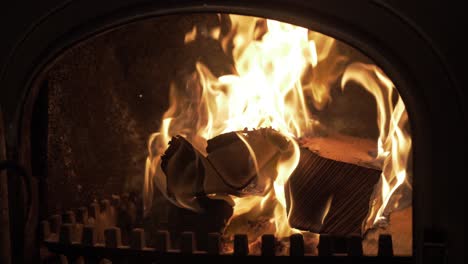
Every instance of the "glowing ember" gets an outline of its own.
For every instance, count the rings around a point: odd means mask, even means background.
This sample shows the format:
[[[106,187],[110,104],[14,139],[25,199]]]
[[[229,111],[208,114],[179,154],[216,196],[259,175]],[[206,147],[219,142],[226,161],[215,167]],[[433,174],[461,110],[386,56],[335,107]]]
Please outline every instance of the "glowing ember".
[[[393,84],[376,66],[359,63],[350,64],[345,68],[338,65],[338,61],[348,61],[342,56],[330,59],[335,43],[334,39],[300,27],[272,20],[234,15],[230,15],[233,26],[229,34],[223,36],[218,28],[204,35],[219,41],[225,52],[229,52],[227,43],[234,42],[233,58],[235,63],[233,73],[217,77],[205,64],[197,62],[195,72],[187,78],[185,87],[172,86],[170,92],[170,107],[164,114],[160,131],[150,137],[145,179],[145,208],[150,208],[154,185],[166,195],[166,176],[160,166],[160,156],[167,150],[169,141],[173,136],[180,135],[187,139],[202,155],[206,155],[207,140],[228,132],[239,131],[270,127],[282,134],[293,146],[294,152],[279,162],[275,174],[268,176],[274,179],[273,186],[262,196],[233,197],[223,194],[209,194],[210,198],[234,201],[234,214],[231,220],[242,215],[261,215],[267,206],[274,213],[269,222],[274,225],[277,237],[284,237],[300,231],[290,227],[287,216],[284,186],[300,160],[299,146],[296,140],[302,136],[314,136],[314,128],[320,124],[311,114],[305,100],[307,94],[316,109],[321,110],[331,99],[330,91],[332,82],[341,79],[343,90],[347,81],[354,81],[360,84],[375,97],[377,104],[379,133],[377,160],[382,161],[382,180],[364,228],[370,228],[378,221],[384,219],[390,204],[394,207],[398,201],[392,197],[398,187],[403,184],[408,184],[408,162],[411,145],[410,138],[404,127],[407,123],[407,116],[404,105]],[[237,134],[248,148],[258,174],[257,155],[242,134]],[[175,204],[194,210],[198,210],[187,200],[176,196]],[[200,31],[195,26],[185,37],[186,44],[196,39]],[[328,207],[334,202],[330,199]]]

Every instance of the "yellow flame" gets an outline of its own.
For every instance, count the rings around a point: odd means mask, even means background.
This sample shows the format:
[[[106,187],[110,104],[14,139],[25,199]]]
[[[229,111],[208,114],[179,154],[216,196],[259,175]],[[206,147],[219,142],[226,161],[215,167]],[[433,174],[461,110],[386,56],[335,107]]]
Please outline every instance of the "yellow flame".
[[[146,164],[145,187],[145,208],[151,207],[152,182],[165,193],[165,176],[160,167],[160,155],[165,151],[172,136],[183,135],[201,154],[206,154],[206,141],[223,133],[266,127],[271,127],[286,137],[293,145],[293,153],[286,159],[280,161],[273,179],[273,188],[264,196],[231,197],[234,202],[234,217],[262,209],[274,202],[274,216],[271,220],[275,222],[277,236],[283,237],[299,231],[290,227],[286,211],[285,184],[299,162],[300,155],[299,146],[295,139],[310,134],[318,121],[313,119],[305,100],[305,94],[309,94],[315,107],[320,111],[330,100],[331,83],[344,73],[342,80],[342,89],[351,80],[359,83],[375,97],[377,103],[379,135],[378,146],[378,158],[382,160],[382,173],[380,197],[376,203],[379,207],[370,209],[368,220],[374,224],[385,215],[385,210],[395,190],[406,181],[408,172],[406,171],[411,144],[409,134],[403,128],[407,122],[407,115],[404,105],[393,84],[376,66],[359,63],[350,64],[345,70],[335,65],[348,59],[344,57],[337,57],[331,62],[327,60],[334,51],[335,39],[316,32],[311,32],[304,28],[268,19],[263,24],[266,30],[259,30],[255,27],[261,19],[246,16],[230,15],[233,27],[229,34],[221,35],[217,27],[209,35],[218,40],[226,53],[231,39],[234,44],[233,54],[236,73],[216,77],[201,61],[196,63],[196,72],[186,78],[184,87],[171,86],[170,95],[170,106],[164,115],[159,133],[152,134],[149,141],[149,156]],[[239,137],[246,145],[259,172],[255,152],[239,132]],[[196,41],[198,35],[196,26],[185,37],[186,42]],[[312,79],[305,82],[301,79],[310,75]],[[311,75],[311,69],[318,69],[317,74]],[[328,212],[328,205],[323,220]]]
[[[192,91],[178,91],[172,86],[170,96],[171,100],[169,109],[164,115],[160,133],[152,136],[149,144],[159,141],[157,151],[150,152],[150,157],[164,152],[171,137],[177,134],[185,136],[203,154],[207,140],[223,133],[242,130],[246,128],[253,129],[263,127],[271,127],[284,135],[294,145],[294,153],[285,160],[281,160],[277,169],[277,175],[273,175],[274,187],[265,197],[255,197],[235,198],[234,215],[243,214],[272,200],[277,201],[274,220],[277,227],[277,234],[284,235],[293,232],[288,223],[286,213],[286,200],[283,188],[299,161],[299,147],[294,138],[302,136],[305,130],[310,130],[312,122],[304,98],[300,79],[308,67],[315,67],[319,61],[314,40],[309,40],[307,29],[272,20],[266,20],[267,30],[261,39],[257,40],[253,37],[257,18],[231,15],[231,19],[238,33],[234,39],[235,48],[233,52],[236,66],[236,74],[215,77],[207,67],[199,61],[196,65],[196,75],[199,80],[199,86],[193,84]],[[146,167],[153,166],[152,170],[147,170],[145,183],[149,184],[151,175],[157,174],[153,168],[159,166],[159,158],[149,157]],[[185,37],[186,42],[195,41],[198,30],[194,27]],[[159,174],[160,182],[164,182],[165,176]],[[256,154],[249,148],[254,160]],[[218,37],[218,32],[213,32],[214,36]],[[245,139],[242,141],[249,147]]]
[[[267,19],[267,26],[268,30],[260,41],[255,41],[239,35],[235,40],[239,48],[243,50],[236,59],[237,75],[223,75],[214,82],[225,86],[228,92],[224,94],[218,94],[219,105],[225,105],[227,116],[224,120],[225,128],[221,133],[239,130],[245,128],[271,127],[289,138],[294,146],[294,154],[278,166],[273,188],[274,196],[278,202],[274,210],[276,230],[277,235],[285,236],[295,231],[289,227],[286,214],[286,200],[284,192],[284,186],[299,162],[299,147],[293,138],[302,136],[303,132],[310,128],[311,120],[304,99],[300,78],[308,65],[316,66],[317,62],[317,56],[314,41],[308,39],[307,29]],[[234,215],[240,215],[260,205],[261,209],[272,195],[271,193],[261,198],[251,197],[235,199]],[[233,16],[233,21],[245,21],[244,17]],[[242,28],[241,30],[253,32],[253,29]]]
[[[185,34],[184,43],[186,44],[190,42],[194,41],[197,35],[197,30],[196,26],[194,26],[191,31]]]
[[[377,103],[378,125],[380,131],[378,141],[378,158],[383,162],[380,183],[381,187],[380,192],[380,197],[375,197],[374,206],[378,208],[371,208],[366,224],[363,228],[367,229],[376,224],[378,221],[387,219],[384,212],[398,205],[398,200],[394,201],[394,205],[390,205],[389,203],[395,191],[405,182],[410,186],[407,180],[409,172],[407,170],[409,163],[409,157],[411,149],[411,138],[408,129],[404,127],[408,124],[408,116],[403,102],[400,96],[395,96],[396,89],[392,82],[379,68],[374,65],[359,63],[354,63],[348,66],[342,78],[342,89],[344,89],[347,82],[354,81],[358,83],[373,95]]]

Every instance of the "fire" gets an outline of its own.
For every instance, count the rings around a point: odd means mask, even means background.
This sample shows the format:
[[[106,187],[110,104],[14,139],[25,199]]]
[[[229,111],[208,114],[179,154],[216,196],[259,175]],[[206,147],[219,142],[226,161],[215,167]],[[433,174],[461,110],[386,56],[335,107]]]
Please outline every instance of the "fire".
[[[238,54],[235,59],[237,73],[216,78],[206,66],[197,62],[196,69],[201,85],[197,94],[189,98],[181,98],[173,86],[171,90],[171,106],[164,116],[160,132],[150,138],[150,157],[148,161],[146,179],[150,179],[149,175],[162,175],[157,170],[159,161],[158,156],[164,152],[171,137],[178,134],[185,136],[203,154],[207,140],[223,133],[265,127],[270,127],[281,133],[294,144],[294,154],[278,166],[273,188],[265,197],[234,197],[234,217],[248,212],[254,208],[261,208],[263,203],[274,197],[277,202],[274,217],[278,235],[285,236],[295,231],[288,225],[286,213],[286,201],[283,187],[299,161],[299,147],[294,139],[303,135],[304,131],[310,131],[313,123],[305,104],[303,90],[300,79],[309,66],[315,66],[318,60],[314,40],[309,40],[307,29],[267,19],[268,30],[260,41],[250,38],[248,32],[253,32],[256,19],[239,16],[230,16],[234,23],[240,24],[239,31],[247,34],[239,34],[233,39],[237,46],[233,54]],[[164,178],[159,176],[155,184],[163,190]],[[186,37],[186,41],[194,39],[197,31],[193,29]],[[188,111],[181,111],[185,105]],[[196,124],[190,122],[197,119]],[[256,153],[251,153],[254,158]]]
[[[400,186],[404,185],[409,188],[411,188],[408,175],[409,156],[411,152],[411,138],[408,129],[405,127],[408,123],[408,116],[403,102],[400,96],[396,95],[396,90],[394,84],[377,66],[360,63],[354,63],[347,68],[342,78],[341,86],[344,89],[346,83],[350,81],[355,81],[373,95],[377,103],[378,111],[378,122],[379,131],[377,160],[382,161],[382,172],[380,182],[380,197],[376,196],[373,200],[374,204],[370,209],[369,215],[363,229],[367,230],[380,221],[384,221],[390,212],[398,207],[398,198],[394,194]]]
[[[275,175],[270,176],[274,180],[272,188],[264,196],[224,197],[234,203],[234,218],[241,215],[260,212],[268,205],[274,205],[272,220],[278,237],[284,237],[299,231],[289,226],[286,209],[286,202],[284,186],[299,162],[300,155],[299,146],[296,140],[301,137],[313,135],[315,126],[319,124],[311,114],[305,99],[308,94],[314,107],[320,110],[331,100],[330,90],[332,82],[342,75],[342,88],[349,81],[357,81],[374,96],[378,105],[379,149],[378,158],[384,160],[378,209],[369,214],[368,222],[374,223],[385,217],[385,209],[392,200],[392,195],[401,184],[408,183],[406,171],[411,144],[409,135],[403,128],[407,121],[407,114],[403,103],[391,81],[375,66],[362,64],[351,64],[345,70],[331,66],[337,61],[346,61],[347,58],[336,57],[334,62],[327,61],[333,52],[334,39],[298,26],[272,20],[234,15],[230,15],[233,27],[228,35],[222,35],[218,28],[206,35],[218,40],[226,53],[228,52],[227,43],[231,40],[234,44],[233,57],[235,64],[232,74],[217,76],[203,63],[197,61],[195,72],[186,78],[184,87],[172,86],[170,92],[170,107],[164,114],[159,132],[152,135],[148,143],[149,154],[146,165],[145,186],[145,208],[149,208],[152,200],[153,184],[166,195],[166,177],[161,169],[161,155],[167,149],[169,140],[174,136],[179,135],[183,136],[201,153],[206,155],[207,140],[228,132],[239,131],[270,127],[282,134],[293,146],[293,153],[279,163]],[[195,40],[201,31],[194,27],[185,37],[185,43]],[[255,149],[250,148],[242,133],[238,133],[239,138],[243,141],[249,150],[258,172]],[[327,74],[315,74],[310,78],[312,70],[321,65],[329,65],[324,70]],[[176,203],[189,209],[196,210],[190,203],[176,197]],[[392,101],[397,96],[396,104]]]

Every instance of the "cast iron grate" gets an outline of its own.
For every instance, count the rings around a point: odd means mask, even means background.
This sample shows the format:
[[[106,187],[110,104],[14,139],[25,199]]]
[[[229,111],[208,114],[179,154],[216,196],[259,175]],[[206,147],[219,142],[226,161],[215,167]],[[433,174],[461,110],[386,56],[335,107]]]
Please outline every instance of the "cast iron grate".
[[[239,256],[248,256],[250,260],[254,261],[261,257],[275,256],[275,235],[266,234],[262,236],[260,256],[249,255],[248,238],[245,234],[234,235],[233,254],[221,254],[221,237],[219,233],[207,233],[207,248],[203,251],[197,250],[194,232],[182,232],[179,248],[175,249],[171,248],[170,233],[164,230],[156,231],[154,247],[146,244],[145,232],[144,228],[135,228],[122,232],[121,228],[114,226],[104,226],[98,220],[100,215],[108,216],[117,210],[119,205],[119,196],[111,201],[103,199],[100,204],[94,202],[88,207],[82,207],[74,211],[68,211],[61,215],[53,215],[47,220],[41,222],[41,236],[44,244],[50,252],[59,255],[62,263],[100,263],[105,260],[115,263],[151,263],[163,261],[170,261],[174,258],[186,257],[203,258],[217,257],[222,261],[236,260]],[[304,237],[300,234],[295,234],[289,237],[290,244],[289,255],[295,257],[299,262],[318,263],[412,263],[413,259],[409,257],[401,257],[393,256],[392,236],[388,235],[379,235],[378,256],[363,256],[362,241],[360,236],[338,237],[325,234],[321,234],[318,250],[318,256],[310,256],[305,253]]]

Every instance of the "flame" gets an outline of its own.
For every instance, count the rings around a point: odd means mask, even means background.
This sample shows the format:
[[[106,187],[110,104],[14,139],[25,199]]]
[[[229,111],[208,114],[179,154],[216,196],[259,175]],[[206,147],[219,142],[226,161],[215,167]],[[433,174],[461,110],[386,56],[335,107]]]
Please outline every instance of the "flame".
[[[279,162],[272,192],[263,197],[235,198],[234,217],[248,212],[254,208],[261,207],[270,197],[275,197],[278,202],[274,210],[276,230],[277,235],[285,236],[295,231],[289,227],[286,214],[286,201],[284,191],[284,186],[299,162],[299,147],[293,138],[302,136],[304,131],[311,128],[310,118],[304,99],[300,79],[308,65],[316,66],[317,58],[314,41],[308,39],[307,29],[267,19],[267,26],[268,30],[260,41],[246,38],[244,34],[239,34],[234,40],[237,48],[234,52],[237,71],[237,75],[225,75],[215,79],[207,68],[200,64],[197,67],[199,74],[205,77],[203,87],[209,91],[207,101],[216,103],[209,106],[209,121],[204,130],[203,136],[207,139],[226,132],[242,130],[244,128],[272,127],[290,139],[294,146],[294,154],[286,160]],[[255,23],[239,23],[245,21],[247,17],[232,16],[232,20],[240,25],[255,25]],[[244,27],[240,26],[239,32],[253,32],[253,28]],[[220,87],[224,88],[226,92],[222,93]],[[284,65],[291,65],[285,69]]]
[[[233,73],[220,76],[216,76],[204,63],[198,61],[195,66],[195,72],[184,79],[171,86],[170,95],[170,106],[163,116],[159,132],[150,136],[145,177],[145,211],[151,207],[152,193],[152,181],[166,196],[166,177],[160,167],[160,156],[167,149],[169,140],[174,136],[179,135],[183,136],[201,153],[206,155],[207,140],[228,132],[270,127],[282,134],[293,146],[293,153],[280,162],[276,169],[277,175],[273,175],[273,188],[264,196],[230,197],[234,203],[234,211],[233,218],[247,214],[256,213],[273,204],[273,216],[271,220],[275,225],[277,236],[284,237],[299,231],[289,226],[286,209],[285,184],[299,162],[300,155],[299,146],[296,139],[306,135],[311,135],[318,122],[310,114],[305,98],[308,95],[316,109],[321,110],[331,99],[331,83],[342,75],[342,89],[348,81],[357,81],[375,97],[377,103],[379,132],[378,147],[378,157],[382,162],[382,172],[381,187],[376,193],[382,194],[376,203],[379,207],[372,207],[367,220],[373,224],[385,217],[385,209],[391,201],[396,189],[408,180],[407,168],[411,142],[408,132],[403,128],[407,122],[407,115],[404,105],[393,84],[376,66],[359,63],[350,64],[346,69],[338,67],[343,62],[347,62],[348,58],[336,56],[334,61],[327,60],[334,51],[335,39],[307,29],[273,20],[234,15],[229,15],[233,26],[228,34],[223,33],[216,27],[203,37],[217,39],[224,51],[229,54],[229,41],[235,45],[232,54],[235,63]],[[241,133],[236,133],[248,149],[253,158],[256,171],[259,172],[255,151],[249,145]],[[199,30],[195,27],[185,35],[185,43],[196,41]],[[178,204],[196,210],[183,201],[177,200]],[[324,219],[332,202],[330,197]],[[311,69],[317,69],[318,73],[311,75]]]
[[[369,229],[380,221],[386,221],[390,210],[397,208],[399,201],[394,195],[398,188],[404,184],[410,188],[408,165],[409,165],[409,156],[411,152],[411,137],[406,126],[408,123],[408,116],[403,102],[400,96],[396,92],[395,86],[392,82],[379,68],[374,65],[359,63],[353,63],[347,67],[342,78],[341,86],[343,90],[346,84],[351,81],[355,81],[373,95],[377,103],[377,112],[378,116],[377,121],[379,129],[378,148],[377,159],[382,162],[382,170],[380,182],[380,196],[374,197],[372,206],[363,229]],[[391,203],[391,199],[396,200]]]

